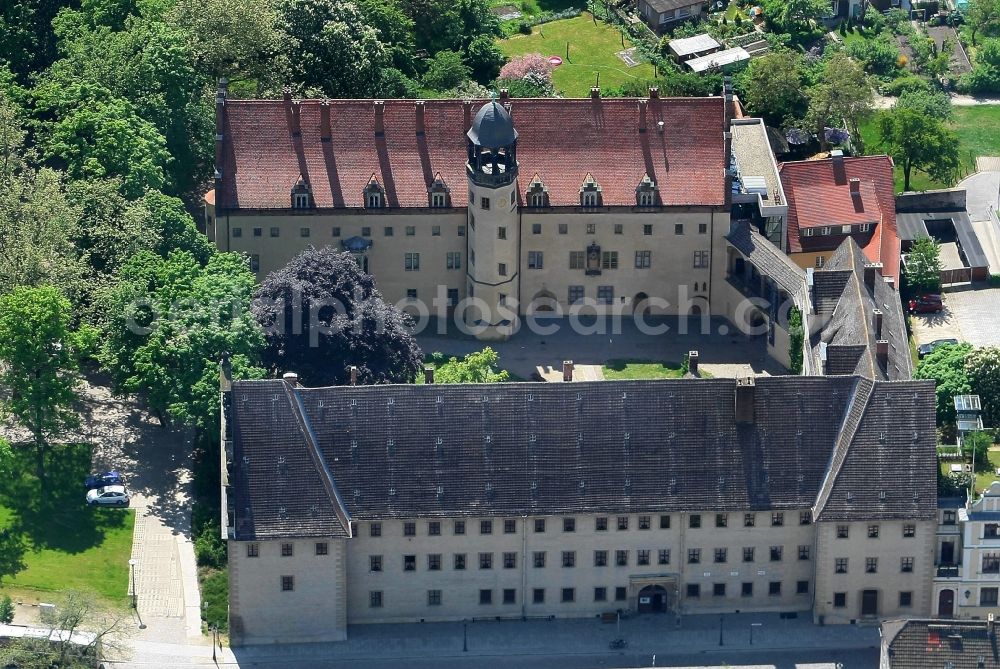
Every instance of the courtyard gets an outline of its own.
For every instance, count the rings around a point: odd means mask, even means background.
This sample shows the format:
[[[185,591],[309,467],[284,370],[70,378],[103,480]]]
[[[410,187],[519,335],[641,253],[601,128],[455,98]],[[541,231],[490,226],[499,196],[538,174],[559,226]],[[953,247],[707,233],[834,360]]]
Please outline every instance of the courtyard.
[[[915,315],[911,317],[911,321],[915,343],[920,344],[943,338],[954,338],[971,344],[976,347],[1000,345],[1000,288],[987,288],[970,284],[949,288],[943,293],[944,301],[944,309],[940,314]]]

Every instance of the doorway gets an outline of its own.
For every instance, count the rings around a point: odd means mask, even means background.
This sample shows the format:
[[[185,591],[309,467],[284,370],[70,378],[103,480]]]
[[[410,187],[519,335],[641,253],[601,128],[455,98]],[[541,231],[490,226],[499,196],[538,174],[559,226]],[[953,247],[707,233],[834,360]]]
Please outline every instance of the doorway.
[[[649,297],[647,293],[643,292],[638,292],[633,299],[633,312],[644,316],[649,315],[650,309],[648,302]]]
[[[941,553],[940,562],[941,564],[950,565],[954,563],[954,557],[955,545],[953,541],[944,541],[941,545]]]
[[[638,594],[638,613],[661,613],[667,611],[667,592],[664,587],[657,585],[650,585],[643,588]]]
[[[878,590],[862,590],[861,607],[861,616],[878,616]]]
[[[952,618],[954,614],[954,591],[949,589],[941,591],[939,595],[938,608],[938,616],[944,618]]]

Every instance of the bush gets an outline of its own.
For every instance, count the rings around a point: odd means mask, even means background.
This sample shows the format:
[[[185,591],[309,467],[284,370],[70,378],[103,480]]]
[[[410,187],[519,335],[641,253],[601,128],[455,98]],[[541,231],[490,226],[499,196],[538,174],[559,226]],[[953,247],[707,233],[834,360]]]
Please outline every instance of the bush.
[[[548,58],[536,53],[515,57],[502,67],[499,74],[499,80],[521,80],[532,74],[545,80],[551,82],[553,67]]]
[[[192,533],[194,537],[194,547],[197,564],[204,567],[221,568],[227,564],[227,547],[221,536],[220,525],[215,510],[200,504],[195,504],[192,511]]]
[[[517,30],[523,34],[530,35],[534,26],[558,20],[573,18],[578,16],[583,12],[578,8],[570,8],[557,12],[547,12],[539,14],[533,17],[522,18],[517,24]]]
[[[995,287],[1000,286],[1000,274],[990,274],[988,281],[988,283],[991,287]]]
[[[848,46],[847,51],[854,58],[864,63],[866,70],[871,73],[882,74],[890,73],[898,67],[902,67],[906,62],[899,63],[903,57],[900,53],[895,41],[888,33],[881,33],[876,38],[853,43]]]
[[[960,93],[973,95],[994,93],[1000,89],[1000,69],[985,63],[975,65],[972,70],[962,75],[958,80],[957,88]]]
[[[449,50],[443,50],[438,52],[430,62],[428,69],[422,78],[423,86],[436,91],[443,91],[455,88],[460,85],[469,78],[471,72],[469,67],[464,62],[460,53]]]
[[[883,95],[897,97],[901,95],[905,92],[920,91],[930,91],[930,85],[928,81],[921,77],[913,75],[907,75],[884,84],[881,89]]]
[[[788,319],[790,364],[789,371],[794,375],[801,374],[803,365],[804,347],[804,335],[801,311],[796,307],[792,307]]]
[[[228,628],[228,570],[199,569],[199,579],[201,587],[202,605],[201,618],[208,627],[217,626],[220,632],[226,632]]]
[[[10,595],[5,595],[0,601],[0,623],[7,624],[11,624],[14,619],[14,605]]]
[[[554,89],[551,82],[534,73],[530,73],[522,79],[498,79],[496,83],[498,88],[507,88],[509,95],[513,98],[527,98],[550,97],[554,96]]]

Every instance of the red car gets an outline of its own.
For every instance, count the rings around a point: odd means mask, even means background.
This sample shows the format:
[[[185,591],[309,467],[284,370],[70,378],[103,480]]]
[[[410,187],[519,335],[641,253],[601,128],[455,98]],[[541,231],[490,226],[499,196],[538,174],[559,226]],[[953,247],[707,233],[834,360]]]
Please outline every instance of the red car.
[[[910,313],[940,313],[943,309],[943,303],[941,295],[937,294],[926,294],[910,300],[908,305]]]

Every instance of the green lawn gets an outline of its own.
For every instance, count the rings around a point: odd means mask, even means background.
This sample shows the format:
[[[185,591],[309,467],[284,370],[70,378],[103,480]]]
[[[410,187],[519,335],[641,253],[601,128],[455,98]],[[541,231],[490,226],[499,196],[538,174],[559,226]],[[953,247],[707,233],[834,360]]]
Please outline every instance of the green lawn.
[[[516,35],[499,42],[500,47],[508,58],[531,53],[539,53],[546,57],[556,55],[565,61],[553,71],[553,83],[556,89],[568,97],[587,97],[591,87],[595,85],[599,72],[601,88],[619,86],[632,79],[652,79],[654,74],[653,66],[646,62],[630,68],[615,54],[633,45],[626,39],[622,47],[622,36],[616,27],[600,22],[595,23],[588,12],[578,17],[547,23],[534,27],[531,35]],[[567,42],[569,46],[569,57],[567,60]]]
[[[975,487],[977,494],[991,485],[993,481],[1000,480],[1000,476],[995,473],[1000,466],[1000,451],[991,449],[989,452],[990,468],[984,471],[977,471],[975,479]]]
[[[684,375],[679,364],[637,360],[610,360],[603,366],[603,373],[606,380],[632,380],[680,378]]]
[[[199,581],[201,586],[202,608],[202,619],[205,625],[209,627],[216,625],[220,631],[224,633],[228,631],[228,568],[220,570],[202,567],[199,571]]]
[[[0,483],[0,527],[4,532],[0,540],[0,574],[3,590],[10,590],[18,595],[46,599],[49,594],[67,589],[92,591],[107,601],[119,603],[126,601],[128,584],[128,563],[131,553],[134,512],[130,510],[91,508],[84,503],[83,479],[90,470],[91,450],[89,444],[57,447],[48,459],[46,486],[42,488],[34,474],[31,451],[16,448],[15,471]]]
[[[975,156],[1000,156],[1000,105],[982,105],[969,107],[954,107],[954,121],[949,125],[958,135],[963,175],[975,171]],[[911,189],[916,190],[924,190],[949,187],[953,185],[937,182],[921,171],[915,170],[911,176]],[[874,119],[864,125],[861,130],[867,153],[872,154],[878,152],[879,133]],[[901,192],[903,187],[903,177],[901,167],[895,168],[895,184],[897,192]]]

